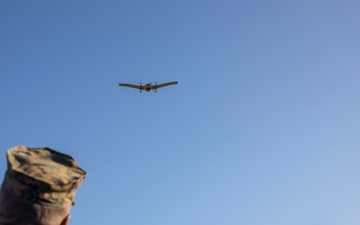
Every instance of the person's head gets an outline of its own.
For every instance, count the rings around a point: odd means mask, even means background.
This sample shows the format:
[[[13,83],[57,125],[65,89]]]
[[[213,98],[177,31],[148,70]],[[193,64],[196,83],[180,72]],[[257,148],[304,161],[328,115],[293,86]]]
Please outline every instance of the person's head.
[[[8,167],[0,192],[0,225],[66,225],[70,217],[70,211],[71,207],[74,203],[74,199],[77,187],[81,184],[86,174],[86,172],[80,168],[72,157],[58,152],[48,148],[27,148],[23,146],[18,146],[7,150],[7,159]]]

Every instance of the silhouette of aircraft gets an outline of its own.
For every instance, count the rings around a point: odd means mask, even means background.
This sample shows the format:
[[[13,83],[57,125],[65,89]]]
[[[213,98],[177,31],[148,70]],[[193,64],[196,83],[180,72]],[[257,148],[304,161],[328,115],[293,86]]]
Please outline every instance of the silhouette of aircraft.
[[[153,90],[156,92],[158,88],[161,88],[166,86],[178,84],[178,82],[176,81],[172,82],[169,82],[161,84],[156,84],[158,83],[152,84],[153,83],[148,83],[144,85],[143,86],[140,82],[140,85],[129,84],[125,83],[120,83],[119,86],[129,87],[132,88],[138,89],[140,90],[140,94],[144,89],[147,92],[149,92]]]

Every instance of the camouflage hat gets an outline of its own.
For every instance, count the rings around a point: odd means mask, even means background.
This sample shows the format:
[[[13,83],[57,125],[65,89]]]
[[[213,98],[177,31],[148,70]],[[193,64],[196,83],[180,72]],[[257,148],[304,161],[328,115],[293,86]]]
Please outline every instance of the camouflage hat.
[[[16,196],[22,199],[39,204],[59,206],[74,204],[74,199],[77,187],[79,187],[86,175],[85,171],[81,169],[72,157],[58,152],[49,148],[29,148],[22,146],[17,146],[7,150],[7,159],[8,169],[7,169],[2,187]]]

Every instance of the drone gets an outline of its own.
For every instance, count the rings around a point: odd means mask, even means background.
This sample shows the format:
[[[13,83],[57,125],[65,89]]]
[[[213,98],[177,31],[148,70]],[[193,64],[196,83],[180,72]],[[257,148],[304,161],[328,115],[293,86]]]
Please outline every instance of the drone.
[[[153,83],[148,83],[144,85],[143,86],[140,82],[140,85],[129,84],[125,83],[120,83],[119,86],[129,87],[132,88],[139,89],[141,94],[144,89],[147,92],[154,90],[156,93],[158,88],[161,88],[166,86],[178,84],[178,82],[176,81],[173,82],[169,82],[161,84],[156,84],[158,83],[152,84]]]

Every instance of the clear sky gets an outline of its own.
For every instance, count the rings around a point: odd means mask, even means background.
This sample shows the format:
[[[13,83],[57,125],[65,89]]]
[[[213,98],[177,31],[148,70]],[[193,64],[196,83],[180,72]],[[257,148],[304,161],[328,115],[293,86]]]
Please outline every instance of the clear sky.
[[[26,1],[2,0],[0,4],[0,167],[1,180],[6,169],[5,151],[13,146],[22,145],[30,147],[46,146],[71,155],[88,174],[77,194],[70,224],[147,225],[305,225],[356,225],[360,224],[360,88],[360,1],[352,0],[256,0],[252,1],[208,0],[129,1],[101,0]],[[137,90],[118,86],[119,82],[132,83],[164,82],[179,81],[178,85],[167,87],[154,92],[140,94]]]

